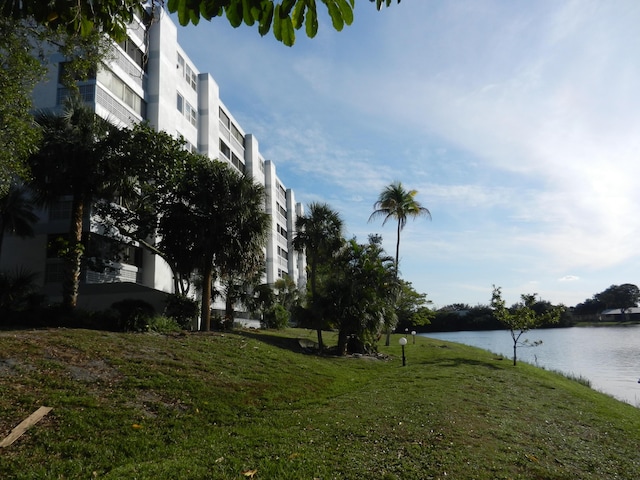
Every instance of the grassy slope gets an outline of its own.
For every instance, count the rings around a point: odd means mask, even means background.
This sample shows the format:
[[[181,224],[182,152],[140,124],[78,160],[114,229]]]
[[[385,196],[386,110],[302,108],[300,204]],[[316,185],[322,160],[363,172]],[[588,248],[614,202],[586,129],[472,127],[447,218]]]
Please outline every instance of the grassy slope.
[[[555,374],[523,364],[515,367],[485,351],[423,338],[406,347],[408,365],[402,368],[396,338],[390,347],[379,347],[390,359],[323,358],[301,353],[295,338],[315,338],[313,333],[301,330],[169,336],[122,334],[93,331],[61,330],[0,332],[0,439],[41,404],[54,407],[52,412],[11,446],[0,451],[0,479],[43,479],[242,479],[254,474],[255,479],[554,479],[640,479],[640,411]]]

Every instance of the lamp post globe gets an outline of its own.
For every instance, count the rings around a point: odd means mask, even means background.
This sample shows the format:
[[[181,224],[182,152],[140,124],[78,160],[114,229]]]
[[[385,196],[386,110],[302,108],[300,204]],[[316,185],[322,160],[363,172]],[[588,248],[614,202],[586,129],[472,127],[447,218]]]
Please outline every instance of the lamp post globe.
[[[401,337],[399,340],[399,344],[401,345],[402,351],[402,365],[405,366],[406,366],[405,347],[406,343],[407,345],[407,340],[405,337]]]
[[[414,329],[411,333],[411,334],[413,337],[413,344],[415,344],[415,338],[417,333]]]

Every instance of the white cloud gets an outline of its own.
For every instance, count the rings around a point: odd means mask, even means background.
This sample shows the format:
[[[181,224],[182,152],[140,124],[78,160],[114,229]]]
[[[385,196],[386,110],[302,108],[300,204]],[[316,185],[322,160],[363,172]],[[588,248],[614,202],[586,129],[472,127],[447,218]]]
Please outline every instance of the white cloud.
[[[575,275],[566,275],[558,279],[559,282],[574,282],[579,280],[581,278]]]

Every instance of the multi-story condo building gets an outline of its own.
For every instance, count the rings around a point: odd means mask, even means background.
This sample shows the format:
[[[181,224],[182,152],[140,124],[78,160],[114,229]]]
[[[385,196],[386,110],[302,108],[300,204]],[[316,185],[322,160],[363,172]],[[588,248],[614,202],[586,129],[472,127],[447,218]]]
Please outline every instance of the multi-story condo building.
[[[221,100],[219,88],[210,74],[199,71],[179,44],[177,27],[165,12],[159,8],[154,14],[154,20],[147,28],[141,20],[130,26],[127,40],[113,47],[113,52],[106,64],[97,69],[96,77],[79,84],[80,93],[84,101],[94,106],[98,114],[120,125],[129,125],[146,120],[157,129],[185,139],[187,148],[228,163],[264,186],[266,193],[265,211],[271,216],[271,228],[266,249],[266,263],[265,280],[270,284],[287,275],[302,285],[305,277],[305,257],[292,249],[296,217],[302,213],[302,206],[295,201],[294,191],[286,188],[277,175],[275,164],[261,155],[257,138],[244,130]],[[84,269],[79,300],[79,306],[91,308],[107,308],[114,299],[129,295],[135,290],[138,297],[153,299],[156,292],[173,292],[173,282],[170,269],[161,258],[133,246],[127,260],[110,273],[100,273]],[[58,204],[42,212],[36,237],[31,239],[7,238],[0,263],[0,268],[5,269],[20,265],[40,274],[43,291],[54,300],[60,295],[61,262],[47,253],[49,240],[67,229],[70,203],[63,198]],[[60,108],[68,94],[60,82],[60,75],[64,67],[64,57],[54,55],[48,78],[34,90],[34,103],[38,109]],[[88,216],[85,223],[86,234],[95,238],[99,233]],[[219,300],[215,308],[223,307],[224,303]]]

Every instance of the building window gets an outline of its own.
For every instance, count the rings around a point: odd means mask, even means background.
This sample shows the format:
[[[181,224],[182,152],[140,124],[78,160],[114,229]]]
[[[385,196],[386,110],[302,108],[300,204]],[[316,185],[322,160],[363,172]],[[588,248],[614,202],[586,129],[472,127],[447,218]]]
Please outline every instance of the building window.
[[[288,259],[288,252],[284,249],[278,246],[277,252],[280,257],[286,260]]]
[[[234,124],[231,124],[231,133],[234,138],[240,143],[240,145],[244,146],[244,138],[243,136]]]
[[[177,96],[177,110],[182,113],[184,113],[184,99],[181,94],[178,93]]]
[[[180,77],[184,77],[185,66],[185,62],[183,57],[178,53],[177,56],[177,67]]]
[[[98,81],[105,86],[107,90],[117,98],[123,102],[139,115],[144,117],[145,109],[146,105],[142,98],[138,95],[118,77],[110,70],[102,68],[98,73]]]
[[[221,123],[228,129],[230,128],[230,120],[229,118],[224,111],[220,108],[219,111],[219,118]]]
[[[49,208],[49,221],[64,220],[68,220],[71,218],[71,214],[72,200],[58,200],[52,204]]]
[[[189,66],[190,65],[186,65],[185,68],[185,79],[194,91],[197,91],[197,77],[196,75]]]
[[[278,202],[276,202],[277,208],[279,214],[286,218],[287,214],[287,212],[285,208],[281,206]]]
[[[220,142],[220,152],[228,159],[230,159],[231,155],[230,149],[228,145],[226,145],[221,139]]]
[[[189,120],[192,125],[195,126],[197,125],[197,112],[195,108],[191,106],[191,104],[185,101],[185,109],[184,113],[185,117]]]
[[[245,165],[236,154],[232,152],[231,155],[232,164],[239,170],[244,173]]]
[[[141,68],[145,68],[144,54],[140,48],[128,37],[123,42],[117,43],[137,65]]]

